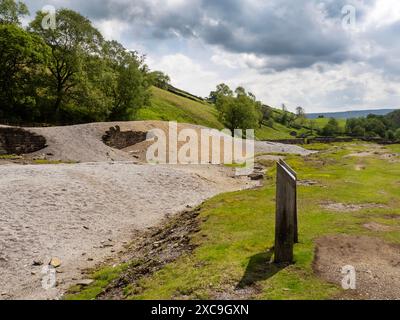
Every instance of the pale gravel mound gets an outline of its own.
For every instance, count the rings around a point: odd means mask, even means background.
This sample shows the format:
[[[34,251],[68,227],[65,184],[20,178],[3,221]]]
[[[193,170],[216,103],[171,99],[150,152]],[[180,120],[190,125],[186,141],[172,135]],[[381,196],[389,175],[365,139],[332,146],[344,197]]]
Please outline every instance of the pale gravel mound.
[[[286,144],[276,143],[261,141],[256,141],[255,144],[255,153],[257,154],[268,153],[278,153],[295,154],[303,156],[306,156],[317,152],[311,151],[303,148],[299,146]]]
[[[58,127],[34,128],[24,128],[46,138],[48,147],[31,155],[36,156],[45,154],[47,159],[80,162],[128,161],[132,160],[132,156],[126,152],[108,147],[102,142],[102,137],[111,127],[120,126],[121,131],[138,131],[147,132],[152,129],[158,128],[168,133],[168,122],[156,121],[134,121],[130,122],[119,122],[93,123],[81,125]],[[297,154],[305,156],[314,153],[299,146],[290,145],[268,142],[255,141],[255,153],[280,153]],[[198,130],[206,128],[201,126],[188,124],[178,124],[178,131],[186,128],[190,128]],[[147,148],[148,144],[144,143],[142,148]],[[140,151],[145,154],[145,149]]]
[[[93,266],[111,254],[111,250],[120,250],[124,241],[129,241],[136,231],[157,225],[166,215],[185,210],[187,206],[195,206],[221,192],[238,190],[252,186],[248,181],[232,178],[231,169],[208,166],[203,167],[204,176],[198,165],[196,173],[165,166],[134,165],[130,163],[86,163],[88,164],[23,166],[19,165],[4,165],[0,167],[0,299],[16,298],[29,299],[55,298],[71,283],[73,278],[80,278],[79,269]],[[62,264],[58,278],[60,284],[58,288],[46,291],[41,288],[41,266],[33,266],[33,261],[40,261],[47,264],[52,257],[61,258]]]

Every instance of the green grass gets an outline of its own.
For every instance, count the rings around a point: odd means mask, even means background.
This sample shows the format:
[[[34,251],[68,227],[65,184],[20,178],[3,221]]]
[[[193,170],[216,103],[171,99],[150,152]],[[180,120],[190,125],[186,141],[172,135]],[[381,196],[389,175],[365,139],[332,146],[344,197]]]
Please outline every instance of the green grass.
[[[33,162],[34,164],[43,165],[49,165],[68,164],[75,164],[78,162],[72,161],[66,161],[56,160],[38,159],[34,159]]]
[[[17,155],[12,155],[6,154],[4,155],[0,155],[0,160],[13,160],[22,159],[22,157]]]
[[[316,127],[320,129],[324,128],[328,123],[330,119],[331,118],[319,118],[314,120],[315,122]],[[346,120],[347,119],[335,119],[338,121],[339,125],[339,126],[343,131],[345,130]]]
[[[400,163],[384,161],[377,155],[365,158],[345,157],[356,151],[366,151],[374,146],[363,143],[352,144],[339,143],[326,148],[319,148],[322,152],[305,158],[294,156],[288,156],[287,161],[298,173],[300,179],[315,180],[322,186],[298,187],[299,205],[299,224],[300,244],[295,246],[295,264],[281,270],[266,270],[268,256],[266,251],[274,245],[275,197],[275,170],[274,166],[269,169],[265,185],[262,189],[237,192],[220,195],[206,202],[201,208],[201,213],[199,218],[202,222],[200,232],[193,237],[192,241],[197,247],[193,253],[180,258],[153,275],[143,279],[132,289],[129,285],[124,289],[128,299],[211,299],[220,293],[229,292],[241,281],[246,273],[246,280],[260,288],[254,299],[332,299],[342,290],[337,286],[327,283],[316,276],[312,268],[316,239],[324,235],[341,234],[351,234],[377,236],[394,243],[400,243],[400,235],[399,231],[387,232],[374,232],[361,227],[365,222],[375,222],[400,227],[400,220],[387,218],[388,214],[400,215]],[[369,203],[384,204],[385,208],[364,209],[357,212],[332,212],[319,205],[324,201],[329,201],[353,204]],[[400,145],[388,147],[387,152],[400,152]],[[366,170],[356,171],[356,165],[362,163]]]
[[[290,128],[286,127],[281,124],[277,123],[274,123],[274,127],[272,128],[265,126],[261,128],[257,129],[255,133],[257,138],[260,140],[271,140],[290,139],[295,139],[296,137],[291,136],[291,132],[297,132],[299,131],[292,128]]]
[[[182,97],[161,89],[153,87],[152,90],[153,96],[151,100],[151,106],[140,110],[139,111],[137,120],[151,120],[174,121],[181,123],[188,123],[206,126],[212,128],[223,129],[223,125],[218,120],[218,112],[214,107],[208,104],[198,102]]]
[[[93,274],[91,278],[95,281],[91,285],[84,287],[77,285],[70,288],[68,294],[63,298],[66,300],[92,300],[96,298],[106,287],[112,281],[118,278],[119,275],[125,270],[126,270],[129,264],[122,264],[115,267],[106,267],[101,269]]]

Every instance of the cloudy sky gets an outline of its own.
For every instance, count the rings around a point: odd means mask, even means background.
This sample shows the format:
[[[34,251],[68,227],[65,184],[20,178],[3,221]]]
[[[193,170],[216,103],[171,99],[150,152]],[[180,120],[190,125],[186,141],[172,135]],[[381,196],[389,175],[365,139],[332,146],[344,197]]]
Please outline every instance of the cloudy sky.
[[[119,40],[127,47],[147,55],[147,62],[152,69],[162,70],[171,76],[173,84],[200,96],[206,96],[218,83],[225,82],[234,88],[240,85],[252,92],[262,101],[273,106],[280,106],[283,102],[292,110],[301,105],[309,112],[386,108],[400,108],[400,7],[400,1],[396,0],[85,0],[25,0],[32,14],[46,5],[71,8],[90,18],[106,38]]]

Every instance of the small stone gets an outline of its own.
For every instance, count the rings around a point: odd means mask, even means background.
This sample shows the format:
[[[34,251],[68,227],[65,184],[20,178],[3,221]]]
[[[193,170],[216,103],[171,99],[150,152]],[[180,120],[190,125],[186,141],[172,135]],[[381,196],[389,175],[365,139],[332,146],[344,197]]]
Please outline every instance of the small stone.
[[[61,266],[61,260],[58,258],[52,258],[49,263],[49,265],[54,266],[52,267],[57,268]]]
[[[84,229],[89,230],[89,227],[85,226],[83,226]]]
[[[264,178],[264,174],[260,173],[252,173],[254,174],[250,174],[249,177],[251,180],[255,181],[259,180],[263,180]]]
[[[43,265],[43,262],[39,260],[35,260],[34,262],[33,260],[33,266],[39,266]]]
[[[94,282],[94,280],[90,279],[84,279],[79,281],[78,280],[77,285],[85,286],[88,286]]]

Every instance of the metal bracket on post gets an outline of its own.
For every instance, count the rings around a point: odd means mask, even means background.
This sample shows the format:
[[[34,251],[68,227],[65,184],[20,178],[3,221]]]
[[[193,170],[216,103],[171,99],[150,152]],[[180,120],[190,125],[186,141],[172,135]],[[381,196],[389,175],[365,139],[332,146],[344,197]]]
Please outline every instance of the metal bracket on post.
[[[298,243],[298,232],[297,209],[297,174],[287,163],[281,160],[277,164],[277,176],[276,207],[276,218],[275,241],[275,263],[293,263],[293,248],[295,243]]]

